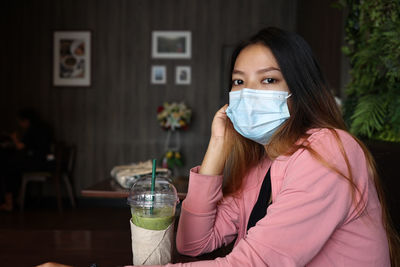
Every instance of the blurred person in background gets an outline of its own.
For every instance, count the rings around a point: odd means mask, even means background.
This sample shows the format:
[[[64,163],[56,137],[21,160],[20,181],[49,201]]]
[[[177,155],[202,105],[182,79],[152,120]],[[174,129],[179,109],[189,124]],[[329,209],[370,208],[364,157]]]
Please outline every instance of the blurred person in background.
[[[12,211],[14,206],[14,201],[19,189],[23,172],[36,171],[43,171],[48,170],[52,167],[47,158],[51,151],[52,137],[52,133],[50,129],[38,116],[34,109],[30,108],[19,110],[17,117],[18,127],[16,131],[6,137],[3,133],[2,144],[0,150],[0,210],[7,211]]]

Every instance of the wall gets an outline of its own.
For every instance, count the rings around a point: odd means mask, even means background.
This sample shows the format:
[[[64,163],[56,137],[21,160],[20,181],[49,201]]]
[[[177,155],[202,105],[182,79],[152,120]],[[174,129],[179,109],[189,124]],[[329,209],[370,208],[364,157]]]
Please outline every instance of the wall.
[[[348,79],[348,72],[349,68],[345,64],[341,65],[345,61],[345,57],[341,52],[341,48],[343,41],[343,36],[344,22],[342,10],[331,6],[338,1],[332,0],[307,0],[307,1],[298,1],[297,31],[310,45],[319,63],[329,87],[336,96],[344,97],[344,87]],[[341,73],[339,69],[343,68],[347,71]]]
[[[119,0],[115,1],[99,0],[60,0],[24,1],[6,1],[2,29],[4,38],[0,45],[3,56],[0,66],[1,83],[0,102],[0,119],[3,130],[12,130],[15,113],[20,107],[31,106],[36,107],[44,119],[53,125],[58,138],[76,144],[78,148],[78,157],[75,176],[75,186],[77,191],[109,176],[109,172],[114,165],[161,157],[166,134],[158,125],[156,119],[156,107],[166,101],[185,101],[194,111],[192,127],[181,135],[184,156],[187,164],[179,172],[186,175],[189,168],[200,163],[208,141],[212,116],[220,105],[221,87],[221,53],[223,45],[231,45],[264,26],[276,26],[291,30],[296,29],[296,0],[275,1],[271,0]],[[88,88],[61,88],[52,86],[52,35],[54,30],[92,30],[92,86]],[[188,60],[155,60],[150,58],[151,30],[190,30],[192,34],[192,58]],[[178,65],[190,65],[192,69],[192,84],[188,86],[175,86],[174,81],[174,67]],[[152,64],[165,64],[167,68],[167,85],[150,85],[150,69]]]

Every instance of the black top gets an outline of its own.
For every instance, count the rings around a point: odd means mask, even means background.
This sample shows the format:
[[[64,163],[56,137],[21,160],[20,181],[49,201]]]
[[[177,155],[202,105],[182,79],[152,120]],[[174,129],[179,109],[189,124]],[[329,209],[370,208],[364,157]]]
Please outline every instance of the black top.
[[[25,145],[25,151],[28,157],[37,160],[41,161],[45,161],[48,153],[50,153],[50,149],[52,141],[52,137],[51,130],[43,124],[36,123],[31,125],[22,136],[21,140]]]
[[[270,198],[271,194],[271,184],[270,169],[268,169],[268,171],[265,177],[262,185],[261,188],[258,199],[254,206],[252,211],[248,222],[247,229],[248,230],[252,227],[261,219],[266,216]]]

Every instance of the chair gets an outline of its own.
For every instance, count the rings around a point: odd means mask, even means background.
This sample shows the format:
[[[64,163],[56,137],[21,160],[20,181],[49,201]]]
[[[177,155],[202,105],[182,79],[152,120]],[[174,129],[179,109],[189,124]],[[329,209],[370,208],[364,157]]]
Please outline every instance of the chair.
[[[67,192],[69,196],[72,207],[76,208],[75,200],[71,183],[75,163],[76,153],[76,146],[68,146],[63,143],[57,143],[55,146],[55,167],[52,171],[32,172],[27,172],[23,174],[20,195],[20,210],[23,211],[24,209],[24,205],[25,197],[27,186],[29,182],[42,182],[53,181],[55,187],[55,191],[57,196],[57,202],[58,208],[60,212],[62,211],[61,190],[61,180],[63,181],[66,187]]]

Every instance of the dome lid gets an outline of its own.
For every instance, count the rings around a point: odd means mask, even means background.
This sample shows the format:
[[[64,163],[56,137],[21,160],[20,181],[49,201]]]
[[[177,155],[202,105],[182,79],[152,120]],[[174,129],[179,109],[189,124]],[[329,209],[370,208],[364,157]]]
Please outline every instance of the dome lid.
[[[130,190],[129,196],[127,200],[128,204],[132,206],[149,207],[154,207],[171,206],[176,204],[179,200],[176,189],[169,178],[165,177],[167,176],[157,175],[155,182],[155,188],[153,193],[151,190],[151,175],[146,175],[135,182],[132,186]]]

